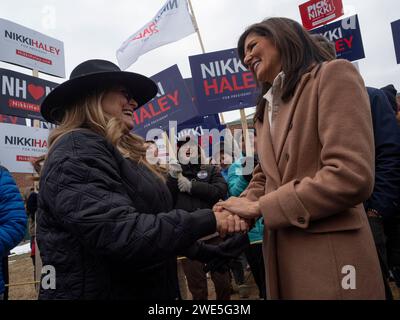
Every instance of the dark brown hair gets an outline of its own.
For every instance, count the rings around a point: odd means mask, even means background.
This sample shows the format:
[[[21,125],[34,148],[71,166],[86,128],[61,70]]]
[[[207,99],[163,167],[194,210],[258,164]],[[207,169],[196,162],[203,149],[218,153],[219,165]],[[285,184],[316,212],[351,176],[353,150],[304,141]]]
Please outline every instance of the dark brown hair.
[[[335,60],[336,58],[336,50],[334,42],[328,40],[327,38],[320,34],[311,34],[311,38],[315,41],[317,45],[325,49],[326,49],[330,56],[330,60]]]
[[[269,18],[259,23],[254,24],[247,28],[238,41],[238,51],[240,59],[244,64],[245,52],[245,41],[248,35],[252,33],[265,37],[273,42],[280,54],[282,67],[285,77],[281,99],[286,102],[293,96],[297,85],[302,76],[309,71],[314,65],[329,60],[329,54],[326,49],[320,47],[312,39],[309,34],[300,24],[293,20],[286,18],[280,18]],[[268,91],[272,84],[266,83],[260,83],[261,93],[258,99],[254,121],[263,121],[265,102],[263,95]]]

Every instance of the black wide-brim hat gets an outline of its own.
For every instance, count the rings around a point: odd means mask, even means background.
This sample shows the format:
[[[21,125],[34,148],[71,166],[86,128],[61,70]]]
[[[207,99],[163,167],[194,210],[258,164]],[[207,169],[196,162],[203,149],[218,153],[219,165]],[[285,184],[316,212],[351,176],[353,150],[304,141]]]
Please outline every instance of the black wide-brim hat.
[[[71,73],[69,80],[61,84],[51,91],[42,103],[40,111],[44,119],[49,122],[57,124],[61,122],[66,109],[76,102],[92,93],[101,91],[117,85],[122,85],[128,90],[131,96],[135,99],[140,107],[152,99],[157,93],[158,89],[154,81],[147,77],[136,73],[123,71],[116,65],[110,61],[102,60],[88,60],[78,65]]]

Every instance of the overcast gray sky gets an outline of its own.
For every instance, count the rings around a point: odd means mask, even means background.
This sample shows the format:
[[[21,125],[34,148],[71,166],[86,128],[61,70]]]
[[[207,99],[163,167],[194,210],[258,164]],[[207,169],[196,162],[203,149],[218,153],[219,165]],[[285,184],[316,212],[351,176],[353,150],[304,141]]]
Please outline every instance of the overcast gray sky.
[[[67,79],[74,67],[82,61],[95,58],[106,59],[117,63],[115,53],[124,40],[140,28],[151,19],[166,1],[162,0],[72,0],[67,1],[53,0],[0,0],[0,17],[33,29],[64,42]],[[298,5],[307,1],[301,0],[192,0],[192,2],[206,51],[211,52],[235,47],[239,36],[247,26],[269,16],[284,16],[301,22]],[[400,90],[400,65],[396,64],[393,40],[390,23],[400,18],[400,0],[343,0],[345,15],[358,14],[366,58],[359,61],[360,70],[367,85],[379,87],[392,83]],[[202,53],[197,36],[193,34],[177,42],[156,49],[143,55],[128,70],[151,76],[177,63],[184,78],[191,77],[188,56]],[[31,74],[29,70],[0,62],[0,67]],[[239,117],[238,111],[225,113],[226,121]],[[63,79],[55,78],[41,74],[43,78],[60,83]]]

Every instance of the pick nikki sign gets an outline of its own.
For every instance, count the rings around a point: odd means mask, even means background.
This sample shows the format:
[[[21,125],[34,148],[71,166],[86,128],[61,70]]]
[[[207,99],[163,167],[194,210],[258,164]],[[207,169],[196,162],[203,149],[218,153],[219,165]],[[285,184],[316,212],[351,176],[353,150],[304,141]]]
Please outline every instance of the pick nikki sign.
[[[158,87],[158,92],[155,98],[143,106],[139,108],[134,112],[133,117],[135,126],[133,132],[145,138],[148,131],[157,128],[163,130],[169,129],[169,121],[175,121],[179,124],[197,116],[198,112],[186,87],[183,79],[177,65],[175,65],[151,77]]]
[[[0,114],[19,117],[43,120],[43,119],[40,113],[40,105],[45,98],[58,84],[48,81],[16,72],[0,68]]]
[[[192,56],[189,57],[190,64],[197,103],[200,115],[206,115],[250,107],[254,106],[258,95],[257,84],[252,74],[241,62],[236,49],[230,49],[221,51]]]
[[[319,26],[327,23],[336,19],[344,14],[342,0],[312,0],[307,2],[300,5],[299,8],[303,25],[308,31]]]
[[[350,61],[355,61],[360,59],[365,58],[365,56],[361,34],[359,23],[357,14],[344,19],[337,21],[316,29],[309,31],[313,34],[321,34],[329,40],[335,43],[337,58],[346,59]]]

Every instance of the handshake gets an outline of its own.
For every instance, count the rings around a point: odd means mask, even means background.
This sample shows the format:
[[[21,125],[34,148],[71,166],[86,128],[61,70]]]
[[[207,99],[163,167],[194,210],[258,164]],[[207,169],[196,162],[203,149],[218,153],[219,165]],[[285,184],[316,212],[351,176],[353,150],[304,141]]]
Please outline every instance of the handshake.
[[[232,197],[225,201],[221,201],[214,205],[213,210],[217,224],[217,230],[222,238],[228,234],[237,233],[245,233],[253,227],[255,221],[261,214],[258,201],[252,201],[244,197],[239,198],[237,197]],[[176,161],[171,161],[169,165],[169,172],[170,176],[178,180],[178,187],[181,192],[191,193],[192,186],[192,182],[184,176],[182,174],[182,166]]]
[[[218,202],[213,208],[214,213],[217,221],[217,231],[220,233],[221,237],[225,237],[227,233],[228,234],[239,232],[246,232],[251,229],[254,225],[256,219],[261,216],[261,212],[258,201],[252,201],[244,197],[240,198],[236,197],[232,197],[227,200]]]

